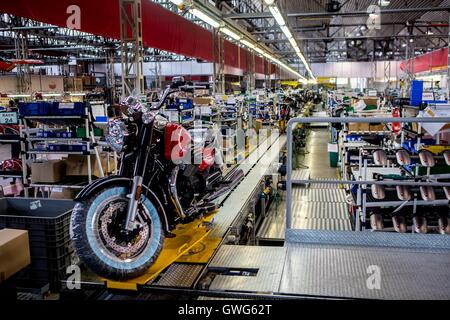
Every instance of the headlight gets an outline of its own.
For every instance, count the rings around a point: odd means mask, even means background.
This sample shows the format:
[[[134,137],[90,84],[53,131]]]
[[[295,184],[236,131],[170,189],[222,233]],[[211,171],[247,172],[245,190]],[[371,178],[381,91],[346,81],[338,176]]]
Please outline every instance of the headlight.
[[[107,130],[106,139],[107,144],[112,148],[115,152],[120,153],[123,149],[125,138],[128,134],[126,125],[120,120],[114,120],[109,122]]]

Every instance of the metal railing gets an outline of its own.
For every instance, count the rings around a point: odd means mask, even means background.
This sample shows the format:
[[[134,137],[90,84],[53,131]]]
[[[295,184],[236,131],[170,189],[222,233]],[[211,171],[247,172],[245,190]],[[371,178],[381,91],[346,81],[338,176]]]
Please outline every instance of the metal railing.
[[[382,123],[382,124],[393,123],[450,123],[450,117],[422,118],[380,118],[376,117],[370,118],[348,117],[335,118],[323,117],[317,118],[311,117],[309,118],[299,117],[289,119],[287,127],[287,140],[286,144],[287,148],[287,157],[286,190],[287,194],[286,201],[286,230],[292,229],[292,186],[293,182],[292,178],[293,136],[293,128],[295,124],[326,123]],[[372,184],[385,185],[392,184],[392,182],[384,181],[352,180],[322,180],[309,180],[296,180],[295,184],[307,184],[311,183],[330,184],[334,184],[338,185],[342,184],[363,185]],[[396,185],[419,186],[450,186],[450,183],[403,181],[396,181]]]

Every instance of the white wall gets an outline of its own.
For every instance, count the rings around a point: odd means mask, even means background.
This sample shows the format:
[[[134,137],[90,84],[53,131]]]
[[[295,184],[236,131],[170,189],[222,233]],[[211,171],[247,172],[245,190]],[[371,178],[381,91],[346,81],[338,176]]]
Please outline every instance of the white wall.
[[[320,63],[312,64],[312,70],[316,77],[329,77],[352,78],[383,78],[385,73],[385,62],[380,61],[378,62],[347,62],[325,63]],[[392,61],[390,67],[390,77],[401,77],[404,73],[400,69],[400,61]]]

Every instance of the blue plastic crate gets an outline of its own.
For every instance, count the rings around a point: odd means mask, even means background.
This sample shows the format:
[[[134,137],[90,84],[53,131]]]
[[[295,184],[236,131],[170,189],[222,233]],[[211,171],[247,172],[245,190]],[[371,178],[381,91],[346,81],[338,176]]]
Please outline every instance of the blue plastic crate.
[[[19,105],[19,114],[23,116],[47,116],[51,114],[51,108],[52,104],[48,102],[20,102]]]
[[[177,98],[174,103],[170,104],[167,108],[169,110],[185,110],[192,109],[194,108],[193,101],[192,99],[182,98]]]
[[[73,102],[69,103],[59,102],[54,102],[52,106],[52,111],[51,109],[52,115],[58,116],[56,115],[65,116],[81,116],[85,115],[85,111],[84,104],[83,102]]]

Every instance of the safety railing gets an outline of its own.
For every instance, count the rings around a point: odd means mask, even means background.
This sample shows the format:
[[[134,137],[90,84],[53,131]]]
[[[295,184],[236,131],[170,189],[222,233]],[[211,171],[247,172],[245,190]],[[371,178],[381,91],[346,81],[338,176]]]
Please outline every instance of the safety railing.
[[[348,117],[335,118],[325,117],[316,118],[312,117],[304,118],[303,116],[289,119],[287,127],[287,159],[286,190],[287,194],[286,199],[286,230],[292,229],[292,187],[293,183],[292,174],[293,150],[293,128],[295,124],[327,123],[331,124],[336,123],[344,124],[345,123],[380,123],[384,124],[393,123],[450,123],[450,117],[420,118],[384,118],[374,117],[370,118]],[[307,185],[311,183],[344,185],[342,184],[355,185],[388,185],[393,183],[386,181],[362,180],[361,178],[358,180],[340,180],[336,179],[324,180],[325,179],[317,180],[310,179],[304,180],[295,180],[295,184],[300,184]],[[414,186],[429,186],[450,187],[450,182],[427,182],[405,181],[396,181],[395,185]]]

